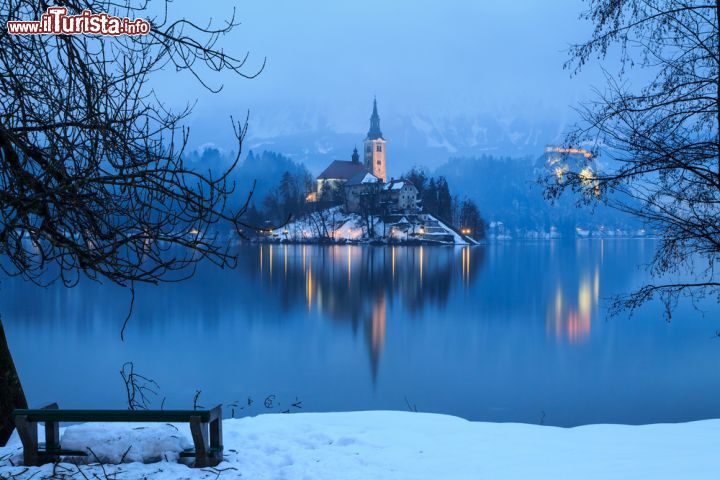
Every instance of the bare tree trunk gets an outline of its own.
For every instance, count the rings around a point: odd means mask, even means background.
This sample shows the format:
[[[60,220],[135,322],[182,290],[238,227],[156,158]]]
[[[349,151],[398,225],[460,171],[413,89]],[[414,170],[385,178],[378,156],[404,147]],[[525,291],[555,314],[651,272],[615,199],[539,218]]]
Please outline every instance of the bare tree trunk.
[[[717,141],[718,150],[720,150],[720,76],[718,76],[717,85],[716,110],[717,124],[717,128],[718,128],[716,141]],[[718,34],[720,34],[720,0],[716,0],[716,6],[715,10],[716,14],[716,26],[718,30]],[[718,171],[718,177],[720,177],[720,154],[719,152],[717,161]]]
[[[27,408],[27,403],[18,374],[16,370],[5,334],[3,325],[0,319],[0,446],[5,446],[14,429],[14,423],[11,416],[12,412],[15,408]]]

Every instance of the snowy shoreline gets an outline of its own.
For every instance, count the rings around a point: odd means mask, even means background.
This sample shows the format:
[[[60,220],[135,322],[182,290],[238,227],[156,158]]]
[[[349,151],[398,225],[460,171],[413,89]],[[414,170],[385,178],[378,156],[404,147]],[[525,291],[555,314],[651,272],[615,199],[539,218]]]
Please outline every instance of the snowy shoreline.
[[[138,462],[103,466],[107,475],[118,480],[147,478],[158,479],[334,479],[638,479],[717,478],[720,462],[715,446],[720,442],[720,420],[706,420],[686,423],[633,426],[623,425],[591,425],[569,428],[510,423],[481,423],[446,415],[405,412],[369,411],[337,413],[269,414],[223,421],[225,460],[215,469],[192,469],[173,461],[144,464]],[[65,428],[64,436],[76,428],[86,429],[79,437],[107,444],[105,449],[127,449],[121,441],[142,442],[144,449],[165,448],[155,428],[139,429],[140,424],[89,424]],[[15,434],[8,446],[0,449],[0,476],[17,478],[49,478],[53,472],[53,465],[29,468],[10,465],[20,459],[21,447]],[[54,472],[65,472],[67,476],[58,478],[106,477],[100,466],[61,464]],[[178,433],[189,438],[188,426],[177,424]],[[100,439],[103,435],[112,437],[113,444]],[[147,431],[145,440],[138,440],[143,431]],[[98,451],[102,445],[88,445]]]

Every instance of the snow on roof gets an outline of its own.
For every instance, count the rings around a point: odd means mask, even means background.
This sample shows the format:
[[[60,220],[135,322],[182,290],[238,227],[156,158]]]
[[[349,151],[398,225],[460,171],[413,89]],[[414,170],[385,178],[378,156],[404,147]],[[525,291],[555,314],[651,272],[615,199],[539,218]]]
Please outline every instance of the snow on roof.
[[[347,185],[355,185],[376,183],[380,182],[380,179],[371,173],[366,171],[364,172],[360,172],[355,175],[348,180]]]
[[[391,180],[389,183],[385,184],[384,189],[387,190],[398,190],[402,189],[405,185],[410,185],[410,183],[403,180]]]

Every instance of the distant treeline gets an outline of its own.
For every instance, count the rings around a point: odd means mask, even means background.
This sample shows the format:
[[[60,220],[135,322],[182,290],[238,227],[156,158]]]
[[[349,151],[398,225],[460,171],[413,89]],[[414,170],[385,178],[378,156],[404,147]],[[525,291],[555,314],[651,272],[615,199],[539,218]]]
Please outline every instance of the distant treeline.
[[[295,162],[286,156],[270,151],[259,153],[250,151],[233,171],[231,179],[235,184],[234,204],[243,204],[251,193],[248,210],[245,216],[245,222],[251,225],[262,227],[268,224],[280,225],[291,215],[298,215],[304,207],[306,195],[313,188],[313,177],[303,164]],[[215,148],[205,148],[202,153],[193,152],[187,159],[206,168],[216,168],[230,162],[234,155],[224,154]]]
[[[401,176],[413,183],[418,189],[424,210],[458,228],[470,228],[480,237],[487,222],[501,221],[511,230],[548,230],[553,226],[564,233],[572,233],[577,225],[591,229],[599,225],[626,228],[638,227],[637,223],[621,213],[601,205],[592,210],[577,208],[576,199],[568,196],[551,205],[543,196],[542,189],[536,180],[545,159],[497,157],[485,155],[478,157],[453,158],[433,172],[421,167],[414,168]],[[255,186],[246,217],[247,222],[258,226],[282,224],[289,216],[298,217],[317,207],[306,203],[306,195],[315,189],[313,177],[304,165],[286,156],[271,151],[251,152],[239,163],[232,176],[236,190],[234,201],[239,203],[245,201],[255,182]],[[201,154],[192,153],[188,160],[201,164],[203,168],[215,168],[227,164],[233,156],[208,147]]]

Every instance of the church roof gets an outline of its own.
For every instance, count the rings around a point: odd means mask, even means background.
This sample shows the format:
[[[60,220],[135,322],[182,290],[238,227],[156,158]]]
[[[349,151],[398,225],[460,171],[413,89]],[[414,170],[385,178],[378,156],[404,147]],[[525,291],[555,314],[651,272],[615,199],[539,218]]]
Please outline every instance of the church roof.
[[[371,173],[366,171],[362,172],[359,172],[347,181],[347,185],[356,185],[377,183],[381,181],[379,178]]]
[[[377,102],[374,98],[373,105],[373,111],[370,120],[370,127],[366,139],[368,140],[383,139],[382,133],[380,129],[380,121],[377,109]]]
[[[318,177],[318,179],[329,179],[348,180],[359,173],[366,173],[367,171],[361,163],[352,161],[334,160]]]

